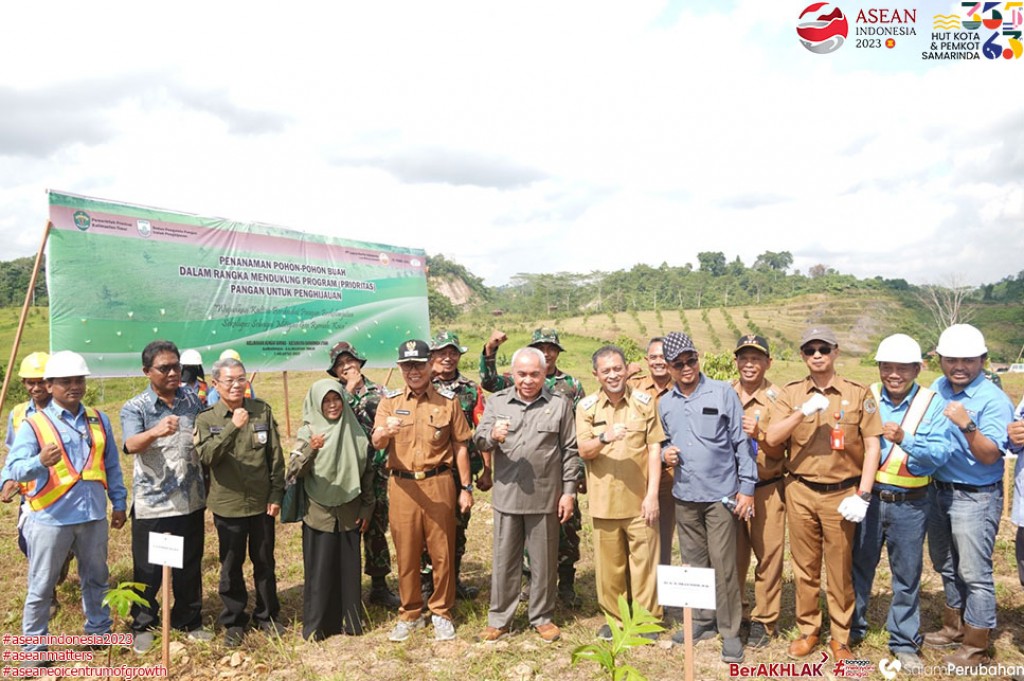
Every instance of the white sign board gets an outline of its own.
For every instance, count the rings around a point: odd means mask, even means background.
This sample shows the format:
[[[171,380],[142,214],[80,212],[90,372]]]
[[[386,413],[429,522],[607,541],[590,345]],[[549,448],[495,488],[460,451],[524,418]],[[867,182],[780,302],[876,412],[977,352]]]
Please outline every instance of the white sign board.
[[[715,570],[710,568],[703,568],[657,565],[657,591],[659,604],[665,606],[706,609],[716,609]]]
[[[150,532],[149,537],[149,549],[148,562],[152,564],[169,566],[173,568],[183,568],[183,550],[184,538],[180,536]]]

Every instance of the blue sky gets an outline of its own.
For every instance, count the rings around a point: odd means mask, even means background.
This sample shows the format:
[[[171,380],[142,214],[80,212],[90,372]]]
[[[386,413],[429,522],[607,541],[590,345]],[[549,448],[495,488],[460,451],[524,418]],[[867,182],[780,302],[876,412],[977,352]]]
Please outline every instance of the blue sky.
[[[851,39],[833,55],[815,55],[800,46],[794,27],[805,3],[725,2],[518,2],[348,3],[289,5],[259,2],[177,3],[173,9],[139,3],[42,2],[11,8],[0,35],[0,222],[6,257],[29,255],[36,249],[47,214],[44,188],[424,249],[452,257],[496,285],[518,272],[611,270],[639,263],[683,265],[708,249],[751,262],[764,250],[789,250],[801,271],[819,263],[861,276],[903,277],[920,284],[956,275],[976,284],[1024,271],[1024,61],[923,62],[912,39],[899,38],[895,49],[856,49]],[[919,40],[931,31],[931,15],[959,9],[938,2],[917,4]],[[842,3],[851,25],[859,5]]]

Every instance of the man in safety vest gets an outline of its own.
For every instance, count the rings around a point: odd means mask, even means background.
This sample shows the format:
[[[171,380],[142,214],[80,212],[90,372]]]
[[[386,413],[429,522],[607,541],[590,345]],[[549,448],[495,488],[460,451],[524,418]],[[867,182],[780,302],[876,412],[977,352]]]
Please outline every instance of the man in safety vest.
[[[181,386],[194,392],[200,400],[202,407],[206,409],[209,390],[209,386],[205,378],[202,357],[198,351],[193,349],[187,349],[181,352],[180,361],[182,366],[181,375]]]
[[[922,571],[924,538],[929,506],[928,489],[931,474],[946,463],[953,447],[953,438],[948,419],[944,415],[945,400],[932,391],[915,383],[922,366],[920,345],[906,334],[894,334],[880,342],[875,357],[882,382],[870,385],[883,422],[880,461],[872,490],[873,503],[869,505],[864,521],[857,525],[853,547],[853,579],[856,602],[850,640],[853,646],[863,640],[867,630],[866,612],[883,543],[887,547],[893,592],[887,622],[890,650],[908,673],[921,674],[925,668],[918,652],[924,640],[920,632],[920,583]]]
[[[18,431],[8,460],[8,469],[15,480],[27,484],[26,497],[29,508],[24,530],[28,545],[28,592],[24,603],[22,626],[25,636],[38,636],[48,634],[49,609],[53,588],[69,551],[74,549],[78,562],[87,634],[109,633],[112,624],[108,607],[101,604],[108,587],[107,546],[107,497],[113,505],[109,526],[119,530],[125,524],[127,491],[124,484],[116,445],[108,416],[81,404],[89,370],[82,356],[63,350],[49,357],[44,374],[52,399],[50,404],[25,419]],[[46,644],[34,642],[22,647],[28,651],[47,650]],[[47,666],[45,659],[22,662],[26,666]]]

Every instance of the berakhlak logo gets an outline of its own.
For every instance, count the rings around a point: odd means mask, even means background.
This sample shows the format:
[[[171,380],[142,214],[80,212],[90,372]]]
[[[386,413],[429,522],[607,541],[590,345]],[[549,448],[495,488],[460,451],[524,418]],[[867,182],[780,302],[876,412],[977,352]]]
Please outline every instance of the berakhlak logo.
[[[826,54],[838,50],[844,43],[849,31],[847,19],[839,7],[825,2],[817,2],[804,9],[799,18],[797,32],[801,42],[808,50],[818,54]]]

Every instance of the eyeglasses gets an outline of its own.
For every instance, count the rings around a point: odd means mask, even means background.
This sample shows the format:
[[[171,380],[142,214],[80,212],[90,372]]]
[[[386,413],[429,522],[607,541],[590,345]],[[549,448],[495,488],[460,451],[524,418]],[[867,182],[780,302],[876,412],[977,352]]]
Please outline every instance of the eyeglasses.
[[[168,375],[172,372],[176,372],[180,373],[182,369],[182,364],[178,363],[174,364],[170,364],[158,366],[150,367],[164,375]]]
[[[806,356],[811,357],[818,353],[824,356],[831,354],[833,347],[829,345],[814,347],[808,346],[802,347],[802,353]]]
[[[674,369],[680,370],[686,367],[692,367],[696,366],[699,360],[698,357],[693,357],[683,360],[678,360],[669,364]]]
[[[224,378],[216,379],[216,383],[228,386],[240,386],[245,385],[248,381],[247,377],[243,375],[232,379]]]

